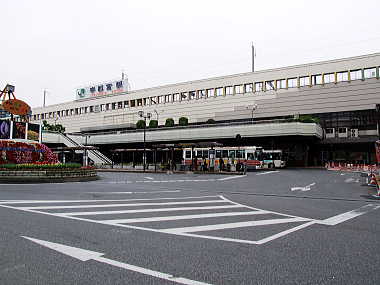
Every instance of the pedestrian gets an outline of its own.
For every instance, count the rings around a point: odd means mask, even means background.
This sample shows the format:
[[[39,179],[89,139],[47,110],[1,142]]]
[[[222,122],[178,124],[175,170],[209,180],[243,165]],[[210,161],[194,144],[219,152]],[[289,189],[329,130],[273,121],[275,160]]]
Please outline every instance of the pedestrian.
[[[222,171],[224,170],[224,162],[223,158],[219,158],[219,170]]]

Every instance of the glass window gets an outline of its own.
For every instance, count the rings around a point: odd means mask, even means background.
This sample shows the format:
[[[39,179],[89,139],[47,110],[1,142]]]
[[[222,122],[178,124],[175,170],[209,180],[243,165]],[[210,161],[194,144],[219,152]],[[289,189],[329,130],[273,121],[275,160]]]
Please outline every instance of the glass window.
[[[299,78],[300,80],[300,87],[309,86],[310,86],[310,76],[304,76]]]
[[[265,90],[270,91],[268,90],[273,90],[275,89],[274,85],[274,81],[272,80],[270,81],[265,81]]]
[[[196,92],[194,91],[190,91],[189,94],[189,100],[194,100],[196,97]]]
[[[277,80],[277,89],[285,89],[286,87],[286,80],[284,79],[280,79],[282,80]]]
[[[235,85],[235,93],[238,94],[243,94],[244,92],[244,90],[243,85]]]
[[[334,83],[335,81],[335,77],[334,73],[327,73],[329,74],[324,74],[324,83],[326,84],[330,83]]]
[[[165,95],[165,102],[167,103],[172,102],[172,95]]]
[[[255,92],[258,92],[263,91],[263,82],[255,82]]]
[[[160,104],[164,103],[164,96],[158,96],[158,104]]]
[[[158,104],[157,103],[157,97],[150,97],[150,105]]]
[[[198,98],[205,98],[206,96],[206,90],[200,90],[196,91],[198,92]]]
[[[224,158],[228,158],[228,150],[222,150],[222,157]]]
[[[143,98],[143,105],[145,106],[149,105],[149,98]]]
[[[297,87],[297,78],[290,78],[286,79],[288,80],[288,88],[293,88]]]
[[[216,92],[216,96],[222,96],[223,94],[223,89],[221,86],[220,88],[216,88],[215,90]]]
[[[213,97],[214,95],[214,89],[207,89],[206,92],[207,98]]]
[[[116,109],[116,103],[114,102],[115,103],[111,103],[111,109],[114,110]]]
[[[94,108],[94,112],[99,112],[100,110],[100,106],[99,105],[95,105]]]
[[[244,84],[244,92],[247,93],[253,92],[253,83],[247,83],[249,84]]]
[[[362,76],[362,70],[360,69],[358,70],[354,70],[350,71],[350,79],[353,80],[359,80],[363,79]]]
[[[129,108],[129,101],[124,101],[124,108]]]
[[[101,111],[105,111],[106,110],[105,105],[106,104],[101,104],[100,107]]]
[[[75,108],[75,115],[78,115],[79,113],[79,112],[78,108]],[[49,113],[49,119],[51,114],[52,113]]]
[[[175,93],[174,95],[173,93],[173,101],[179,101],[180,95],[179,93]]]
[[[136,101],[134,100],[130,100],[130,106],[131,108],[136,106]]]
[[[311,81],[312,85],[317,85],[322,84],[322,75],[318,74],[320,75],[313,75],[311,76],[312,82]]]
[[[182,92],[181,95],[181,101],[188,100],[188,93],[186,92]]]
[[[85,113],[89,113],[90,107],[86,106],[88,107],[85,107]]]
[[[229,150],[229,158],[235,158],[236,157],[236,153],[235,150]]]
[[[191,157],[191,151],[190,150],[186,150],[185,153],[185,157],[186,159],[190,159]]]
[[[236,153],[236,157],[239,158],[245,158],[245,150],[237,150]]]
[[[215,152],[215,157],[217,158],[221,158],[222,157],[221,152],[222,151],[217,149]]]
[[[93,113],[94,111],[94,106],[90,106],[90,113]]]
[[[142,99],[137,99],[137,106],[142,106]]]
[[[233,95],[233,87],[232,86],[228,86],[226,87],[225,88],[225,94],[228,95]]]
[[[203,157],[204,158],[208,158],[209,156],[209,151],[207,150],[203,150],[202,158]]]
[[[376,68],[368,68],[364,69],[364,78],[372,78],[376,77]]]
[[[348,80],[348,71],[343,71],[345,72],[338,72],[337,75],[337,82],[349,81]]]

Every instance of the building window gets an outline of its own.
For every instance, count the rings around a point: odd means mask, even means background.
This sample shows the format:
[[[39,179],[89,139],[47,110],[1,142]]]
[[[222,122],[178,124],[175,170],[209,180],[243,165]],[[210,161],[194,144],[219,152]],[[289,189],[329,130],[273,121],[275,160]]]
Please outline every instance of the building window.
[[[367,79],[376,77],[376,68],[368,68],[364,69],[364,78]]]
[[[158,104],[160,104],[164,103],[164,96],[158,96]]]
[[[299,78],[300,82],[300,87],[309,86],[310,86],[310,76],[304,76]]]
[[[253,92],[253,83],[247,83],[249,84],[244,84],[244,91],[245,93],[249,93]]]
[[[117,103],[118,109],[122,109],[123,107],[123,102],[121,101]]]
[[[172,101],[172,95],[165,95],[165,103],[168,103]]]
[[[99,92],[103,92],[104,90],[104,89],[103,85],[100,85],[97,87],[98,91]]]
[[[136,101],[134,100],[130,100],[130,106],[131,108],[136,106]]]
[[[285,79],[281,79],[276,81],[277,85],[276,87],[278,88],[276,89],[285,89],[286,87],[286,81]]]
[[[194,100],[196,97],[196,92],[194,91],[190,91],[189,94],[189,100]]]
[[[206,90],[202,89],[204,90],[199,90],[197,91],[198,95],[198,98],[201,99],[206,97]]]
[[[116,109],[116,103],[115,102],[111,104],[111,109],[114,110]]]
[[[142,106],[142,99],[137,99],[137,106]]]
[[[150,97],[150,105],[158,104],[157,103],[157,98],[155,97]]]
[[[320,75],[312,75],[311,77],[312,81],[312,85],[318,85],[322,84],[322,75],[318,74]]]
[[[222,96],[223,94],[223,89],[221,86],[220,88],[216,88],[215,90],[216,92],[216,96]]]
[[[101,104],[100,107],[101,111],[105,111],[106,110],[105,105],[106,104]]]
[[[297,87],[297,78],[290,78],[286,79],[288,80],[288,88],[293,88]]]
[[[180,94],[179,93],[175,93],[174,95],[173,93],[173,101],[179,101],[180,99]]]
[[[143,105],[145,106],[149,105],[149,98],[143,98]]]
[[[189,100],[188,99],[188,93],[186,92],[181,92],[181,101]]]
[[[330,73],[328,74],[324,74],[324,83],[326,84],[331,83],[335,83],[335,75],[334,73]]]
[[[232,86],[228,86],[226,87],[225,88],[225,94],[228,95],[233,95],[233,87]]]
[[[124,101],[124,108],[129,108],[129,101]]]
[[[362,70],[353,70],[351,71],[350,72],[350,80],[359,80],[363,79],[362,74]]]
[[[348,80],[348,72],[346,71],[342,72],[338,72],[337,75],[337,82],[349,81]]]
[[[258,92],[263,91],[263,82],[255,82],[255,92]]]
[[[214,96],[214,89],[208,89],[206,90],[207,98],[209,98]]]
[[[85,113],[89,113],[89,107],[87,107],[89,106],[85,107]]]
[[[235,94],[242,94],[244,93],[244,89],[243,85],[235,85]]]
[[[275,89],[274,82],[273,80],[269,81],[265,81],[265,89],[266,91],[273,90]]]

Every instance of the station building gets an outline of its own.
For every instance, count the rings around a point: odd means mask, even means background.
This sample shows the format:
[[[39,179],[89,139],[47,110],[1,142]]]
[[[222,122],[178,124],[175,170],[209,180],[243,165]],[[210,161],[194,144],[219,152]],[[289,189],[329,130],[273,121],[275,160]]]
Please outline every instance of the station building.
[[[323,165],[327,160],[375,163],[374,142],[378,139],[379,129],[378,125],[380,97],[380,53],[371,54],[339,59],[204,79],[130,91],[125,88],[126,82],[122,80],[77,89],[75,100],[65,103],[32,109],[31,122],[40,122],[46,119],[50,124],[58,123],[63,125],[73,138],[77,135],[78,143],[84,143],[83,136],[87,136],[88,143],[100,147],[101,151],[106,154],[112,149],[141,147],[143,137],[140,131],[135,130],[135,124],[140,118],[137,112],[152,113],[151,119],[158,120],[160,128],[147,130],[146,140],[150,144],[209,141],[217,141],[227,145],[259,145],[267,148],[282,149],[287,153],[290,165]],[[167,118],[173,118],[177,124],[180,117],[188,117],[189,127],[163,128]],[[298,121],[309,114],[318,123]],[[238,133],[242,139],[237,142],[236,137]]]

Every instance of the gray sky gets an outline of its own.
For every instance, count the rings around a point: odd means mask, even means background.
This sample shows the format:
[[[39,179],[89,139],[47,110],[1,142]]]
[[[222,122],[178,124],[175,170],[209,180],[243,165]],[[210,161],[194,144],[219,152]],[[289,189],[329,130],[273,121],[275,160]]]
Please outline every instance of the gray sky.
[[[250,71],[251,67],[251,41],[257,47],[256,70],[371,53],[380,51],[379,15],[380,1],[376,0],[295,1],[203,0],[180,1],[170,0],[149,1],[145,0],[121,1],[115,0],[32,0],[0,0],[0,60],[0,89],[7,83],[16,85],[16,96],[34,107],[42,105],[44,88],[48,89],[47,105],[73,100],[78,86],[120,78],[123,68],[128,76],[133,90],[171,83]]]

